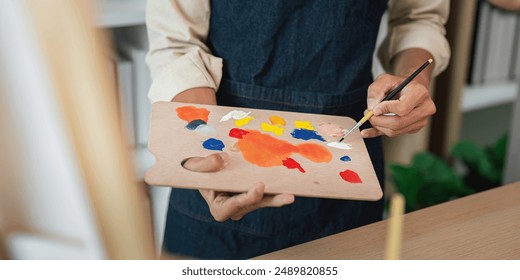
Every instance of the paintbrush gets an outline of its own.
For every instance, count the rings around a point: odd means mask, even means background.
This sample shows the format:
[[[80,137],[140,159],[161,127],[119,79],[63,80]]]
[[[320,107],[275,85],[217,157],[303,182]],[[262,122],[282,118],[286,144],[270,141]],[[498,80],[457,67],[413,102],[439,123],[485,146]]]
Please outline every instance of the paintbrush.
[[[429,59],[414,72],[408,77],[400,84],[381,100],[381,102],[385,101],[390,100],[398,93],[413,79],[422,71],[429,65],[433,62],[433,59]],[[358,128],[369,119],[373,116],[374,112],[371,110],[367,112],[367,114],[358,122],[357,122],[355,126],[348,130],[338,142],[342,142],[351,132]]]

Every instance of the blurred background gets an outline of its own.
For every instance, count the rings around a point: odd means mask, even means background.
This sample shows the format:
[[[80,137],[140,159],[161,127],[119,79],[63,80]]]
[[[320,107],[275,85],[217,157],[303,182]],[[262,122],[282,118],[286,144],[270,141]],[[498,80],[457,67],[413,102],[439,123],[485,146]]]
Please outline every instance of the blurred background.
[[[143,176],[154,160],[147,150],[147,144],[150,110],[147,94],[152,79],[144,60],[148,46],[145,22],[146,0],[84,0],[78,1],[56,0],[51,2],[32,0],[1,0],[0,19],[0,259],[150,259],[159,258],[170,188],[144,185]],[[520,180],[520,99],[519,95],[520,67],[520,11],[515,1],[452,1],[447,33],[452,50],[450,67],[433,82],[432,92],[438,110],[429,127],[417,134],[384,140],[387,166],[387,195],[397,191],[405,195],[407,211],[412,211]],[[381,25],[380,42],[386,31],[385,17]],[[374,61],[374,76],[382,71],[380,65]]]

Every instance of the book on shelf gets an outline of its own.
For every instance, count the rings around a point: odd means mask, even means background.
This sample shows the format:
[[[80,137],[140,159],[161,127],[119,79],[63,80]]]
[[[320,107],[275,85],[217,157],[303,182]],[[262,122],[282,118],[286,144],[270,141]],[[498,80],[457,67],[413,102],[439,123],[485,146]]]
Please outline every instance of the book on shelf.
[[[110,49],[104,53],[104,58],[107,64],[109,79],[114,82],[115,89],[114,93],[110,97],[117,106],[116,109],[121,130],[126,136],[126,142],[130,148],[135,145],[135,140],[133,127],[132,88],[132,65],[130,61],[120,54],[119,55],[115,49]]]
[[[491,6],[485,1],[479,1],[478,9],[476,15],[473,48],[473,54],[471,64],[470,78],[469,81],[471,84],[475,84],[482,83],[484,74],[483,75],[485,65],[486,49],[487,51],[489,29],[490,25],[489,23]]]
[[[135,137],[134,118],[133,81],[133,72],[132,61],[123,54],[119,53],[116,60],[117,78],[117,84],[119,96],[119,111],[121,122],[123,125],[123,129],[127,135],[127,140],[130,147],[134,147],[136,142]]]
[[[513,75],[512,79],[515,79],[516,81],[520,81],[520,13],[517,15],[516,32],[514,50],[515,50],[514,63],[512,67],[512,71]]]
[[[468,80],[470,84],[496,84],[509,82],[515,78],[517,74],[519,51],[520,32],[517,30],[520,25],[520,14],[507,11],[493,6],[486,1],[480,0],[476,16],[471,65]]]
[[[507,82],[511,76],[512,58],[514,55],[513,49],[516,32],[516,13],[509,12],[498,8],[493,7],[491,10],[489,39],[483,81],[485,83],[498,83]]]
[[[148,41],[145,26],[137,26],[135,27],[127,27],[116,30],[116,43],[120,51],[129,58],[132,64],[132,74],[133,106],[134,125],[136,146],[145,146],[148,141],[148,135],[150,122],[151,106],[147,97],[151,82],[151,77],[150,72],[146,64],[145,59],[148,49]]]

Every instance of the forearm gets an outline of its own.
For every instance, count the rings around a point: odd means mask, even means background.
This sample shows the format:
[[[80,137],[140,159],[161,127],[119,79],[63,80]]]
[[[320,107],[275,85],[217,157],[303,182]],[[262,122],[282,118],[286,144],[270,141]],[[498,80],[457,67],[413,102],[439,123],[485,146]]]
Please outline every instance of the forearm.
[[[378,51],[378,56],[386,71],[393,74],[402,75],[410,74],[409,67],[416,68],[426,60],[433,57],[435,65],[429,67],[428,76],[422,75],[426,77],[437,75],[447,67],[450,56],[450,49],[445,35],[446,31],[444,25],[446,23],[449,13],[449,0],[391,0],[389,3],[389,12],[388,33],[386,37]],[[407,61],[397,57],[399,56],[421,60],[425,57],[424,61]],[[428,55],[416,54],[414,49],[420,49],[428,53]]]
[[[433,56],[427,51],[423,49],[417,48],[412,48],[399,52],[391,61],[391,74],[406,77],[413,73],[416,69],[426,62],[429,59]],[[432,74],[432,70],[435,66],[435,61],[433,61],[433,64],[423,70],[414,80],[422,84],[428,89]]]
[[[216,105],[216,97],[215,90],[211,88],[205,87],[201,87],[199,88],[194,88],[186,90],[176,95],[171,101],[177,102],[192,103],[203,104]]]

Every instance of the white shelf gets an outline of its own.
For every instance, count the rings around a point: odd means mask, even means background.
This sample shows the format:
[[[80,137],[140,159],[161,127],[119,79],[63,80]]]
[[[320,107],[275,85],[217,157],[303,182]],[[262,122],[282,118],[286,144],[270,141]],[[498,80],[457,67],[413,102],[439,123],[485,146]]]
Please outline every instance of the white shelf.
[[[466,86],[464,89],[461,105],[462,112],[468,112],[509,103],[515,100],[519,90],[518,87],[518,83],[514,82],[510,82],[506,83],[485,85],[476,85]]]
[[[145,23],[146,0],[96,0],[98,9],[97,23],[97,27],[110,28],[127,26],[140,25]]]
[[[136,167],[136,171],[139,179],[144,179],[144,175],[148,169],[152,167],[155,163],[155,157],[149,152],[147,147],[141,147],[141,146],[134,149],[134,160]]]

